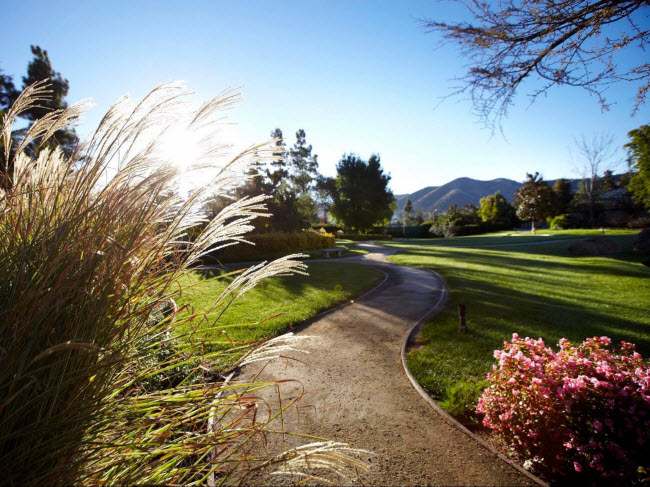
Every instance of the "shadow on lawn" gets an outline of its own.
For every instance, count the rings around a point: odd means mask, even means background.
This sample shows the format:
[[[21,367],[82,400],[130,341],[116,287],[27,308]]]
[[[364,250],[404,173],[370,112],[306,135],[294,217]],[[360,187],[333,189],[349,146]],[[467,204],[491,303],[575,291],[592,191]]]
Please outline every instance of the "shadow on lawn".
[[[506,288],[496,283],[477,282],[470,279],[454,278],[452,284],[450,308],[461,302],[466,302],[468,307],[467,315],[470,322],[469,326],[481,337],[499,346],[502,340],[509,339],[513,332],[533,338],[543,337],[547,344],[555,346],[561,338],[567,338],[575,342],[582,342],[586,337],[607,335],[616,343],[623,340],[635,343],[639,351],[646,356],[650,354],[650,324],[636,322],[628,319],[599,312],[576,303],[569,303],[556,298]],[[628,306],[632,310],[642,314],[644,306],[639,302],[636,306]],[[463,291],[453,291],[454,286]]]
[[[455,259],[463,263],[471,263],[489,267],[501,267],[529,272],[546,271],[550,269],[556,269],[562,273],[569,272],[577,272],[591,274],[605,274],[622,277],[638,277],[645,278],[650,277],[650,269],[642,263],[648,258],[648,254],[633,252],[630,237],[625,236],[621,242],[622,252],[598,257],[574,257],[568,254],[568,244],[562,243],[534,246],[517,246],[497,248],[471,248],[435,247],[420,248],[414,247],[403,250],[409,255],[446,259],[450,258]],[[526,256],[542,256],[557,257],[564,260],[558,262],[547,259],[534,259]],[[629,265],[621,266],[619,262],[624,262]],[[610,263],[607,261],[619,261]]]
[[[422,263],[449,277],[451,292],[450,313],[460,301],[468,305],[468,319],[475,320],[472,325],[480,337],[486,340],[484,346],[500,346],[503,339],[509,339],[513,331],[532,338],[543,337],[548,345],[555,345],[562,336],[578,342],[589,336],[608,335],[615,341],[626,340],[637,344],[639,351],[645,355],[650,354],[650,323],[642,323],[616,315],[616,310],[626,311],[621,315],[647,317],[647,303],[639,302],[638,297],[648,294],[637,293],[639,284],[649,283],[650,269],[642,265],[643,256],[627,252],[601,258],[585,258],[577,261],[569,256],[565,249],[528,248],[519,246],[516,251],[484,249],[480,252],[470,249],[409,249],[409,255],[430,257],[432,261]],[[607,275],[619,279],[629,279],[630,300],[626,303],[621,299],[613,303],[608,298]],[[602,293],[595,293],[592,280],[604,276]],[[554,261],[544,259],[544,255],[567,258]]]

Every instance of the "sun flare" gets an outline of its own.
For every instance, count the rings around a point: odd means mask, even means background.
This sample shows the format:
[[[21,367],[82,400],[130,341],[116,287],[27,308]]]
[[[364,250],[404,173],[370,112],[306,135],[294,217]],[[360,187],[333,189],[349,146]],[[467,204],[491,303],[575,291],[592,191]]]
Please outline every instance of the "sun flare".
[[[190,170],[200,162],[202,158],[201,141],[201,136],[198,131],[189,129],[183,124],[175,124],[166,130],[160,137],[160,143],[158,149],[158,154],[164,161],[174,165],[182,172],[186,172]]]

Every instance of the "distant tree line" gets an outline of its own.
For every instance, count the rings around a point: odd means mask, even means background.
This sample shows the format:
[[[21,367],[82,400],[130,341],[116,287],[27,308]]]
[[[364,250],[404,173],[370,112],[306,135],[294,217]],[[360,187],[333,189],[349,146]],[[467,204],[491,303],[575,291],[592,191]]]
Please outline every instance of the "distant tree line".
[[[461,208],[453,204],[444,212],[423,215],[421,210],[415,210],[411,201],[407,199],[402,214],[402,220],[397,223],[405,228],[417,225],[429,227],[429,232],[434,236],[447,237],[476,234],[516,228],[527,222],[534,228],[537,221],[558,229],[566,228],[591,227],[596,225],[640,227],[647,226],[650,222],[644,210],[642,195],[648,193],[631,193],[628,188],[636,184],[641,185],[644,191],[648,190],[647,181],[640,176],[641,172],[629,172],[615,176],[611,170],[605,170],[602,176],[596,176],[593,181],[582,179],[576,191],[572,191],[572,182],[567,179],[557,179],[552,186],[538,173],[528,175],[511,204],[499,191],[480,199],[479,206],[468,204]],[[393,232],[397,236],[403,236],[399,229]]]
[[[305,130],[299,129],[296,133],[296,143],[288,149],[281,129],[277,128],[270,133],[275,140],[275,158],[267,164],[256,164],[250,168],[247,181],[234,191],[238,197],[268,196],[267,204],[271,217],[256,221],[256,232],[286,232],[305,229],[318,224],[328,224],[330,216],[339,225],[352,233],[366,232],[375,226],[388,223],[394,210],[394,197],[388,186],[390,178],[381,167],[379,155],[373,154],[367,162],[354,154],[344,154],[337,166],[337,175],[332,178],[323,176],[318,170],[318,158],[311,145],[307,144]],[[224,198],[216,200],[209,209],[213,217],[229,202]]]

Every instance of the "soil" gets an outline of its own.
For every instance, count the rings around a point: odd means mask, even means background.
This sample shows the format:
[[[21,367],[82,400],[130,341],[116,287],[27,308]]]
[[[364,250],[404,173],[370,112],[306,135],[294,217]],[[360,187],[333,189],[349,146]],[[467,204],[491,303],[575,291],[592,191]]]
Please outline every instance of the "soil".
[[[345,443],[373,453],[364,456],[371,464],[369,472],[359,472],[358,478],[328,477],[336,484],[355,482],[364,485],[535,485],[531,481],[470,437],[449,424],[416,392],[405,375],[400,360],[401,345],[409,329],[439,301],[442,284],[435,275],[424,270],[385,262],[385,256],[395,251],[364,243],[372,251],[366,256],[343,259],[376,266],[388,274],[388,279],[376,290],[350,305],[330,312],[301,326],[296,335],[312,337],[297,346],[308,353],[287,352],[283,359],[246,365],[238,374],[238,380],[274,381],[292,379],[297,382],[284,382],[281,389],[282,404],[302,395],[300,402],[285,412],[283,419],[286,430]],[[270,435],[266,447],[272,452],[313,441],[292,436]],[[267,403],[279,405],[278,389],[271,387],[260,394]],[[287,485],[287,477],[272,477],[264,482]]]

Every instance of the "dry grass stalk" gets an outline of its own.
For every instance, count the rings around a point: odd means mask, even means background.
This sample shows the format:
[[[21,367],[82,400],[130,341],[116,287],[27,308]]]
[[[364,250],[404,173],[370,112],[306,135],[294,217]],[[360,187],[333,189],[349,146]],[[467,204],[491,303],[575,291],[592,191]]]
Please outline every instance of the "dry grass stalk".
[[[0,302],[0,476],[9,485],[132,484],[201,484],[212,474],[225,483],[236,469],[250,468],[246,446],[259,431],[259,419],[240,413],[225,429],[206,429],[209,416],[228,416],[241,401],[240,385],[193,382],[203,364],[189,335],[178,332],[203,314],[167,306],[182,292],[177,279],[210,248],[243,242],[253,219],[264,214],[262,197],[235,201],[210,222],[204,215],[205,204],[216,194],[225,194],[240,181],[248,165],[257,157],[272,157],[273,145],[261,144],[227,160],[221,157],[227,146],[218,140],[218,115],[237,101],[237,94],[228,90],[195,110],[188,109],[188,92],[179,84],[166,84],[153,89],[144,99],[132,105],[125,97],[109,110],[90,139],[69,157],[44,145],[55,131],[75,121],[87,107],[79,103],[35,122],[17,149],[9,188],[0,193]],[[190,133],[205,131],[199,156],[188,170],[213,170],[212,181],[186,196],[177,190],[182,169],[159,152],[161,138],[179,123]],[[235,280],[220,299],[236,297],[266,277],[304,272],[306,266],[290,257],[251,268]],[[1,132],[7,161],[10,155],[12,125],[17,115],[49,96],[46,84],[29,86],[4,117]],[[157,378],[178,370],[188,371],[170,388],[153,387]],[[346,455],[321,462],[331,467],[348,463]],[[197,225],[205,227],[195,240],[186,237]],[[296,462],[302,457],[297,453],[279,463]],[[200,357],[209,361],[217,352]],[[28,145],[36,157],[24,153]]]

